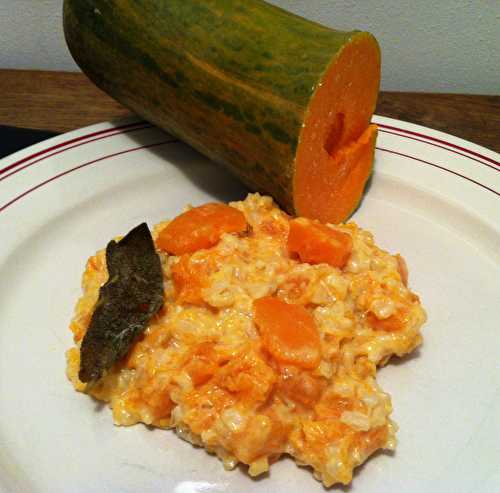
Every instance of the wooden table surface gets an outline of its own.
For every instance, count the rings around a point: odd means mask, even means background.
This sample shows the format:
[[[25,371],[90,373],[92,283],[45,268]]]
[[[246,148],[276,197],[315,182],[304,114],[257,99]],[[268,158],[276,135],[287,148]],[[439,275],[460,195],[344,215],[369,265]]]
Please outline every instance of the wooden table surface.
[[[0,70],[0,125],[5,125],[64,132],[85,126],[119,117],[131,115],[130,111],[99,90],[86,76],[80,73],[10,70]],[[457,136],[500,152],[500,96],[394,92],[381,92],[376,110],[377,114],[419,124]]]

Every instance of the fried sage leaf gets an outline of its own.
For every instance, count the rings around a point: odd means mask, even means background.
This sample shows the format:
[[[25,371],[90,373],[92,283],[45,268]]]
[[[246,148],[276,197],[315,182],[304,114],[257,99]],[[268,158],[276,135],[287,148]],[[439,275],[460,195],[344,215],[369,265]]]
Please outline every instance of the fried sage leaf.
[[[82,382],[91,382],[100,379],[111,366],[125,356],[137,336],[144,331],[151,318],[163,306],[163,279],[160,259],[155,250],[153,240],[145,222],[133,229],[119,242],[111,241],[106,247],[106,260],[109,277],[107,282],[100,289],[99,296],[87,331],[82,341],[79,377]]]

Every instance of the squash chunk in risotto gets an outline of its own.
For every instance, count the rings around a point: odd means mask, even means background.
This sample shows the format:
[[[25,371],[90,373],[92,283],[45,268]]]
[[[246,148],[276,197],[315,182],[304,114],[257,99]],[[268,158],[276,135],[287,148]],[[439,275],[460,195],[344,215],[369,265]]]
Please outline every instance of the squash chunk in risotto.
[[[152,230],[152,254],[157,255],[163,278],[163,303],[155,301],[145,317],[143,303],[136,306],[145,321],[141,327],[134,326],[135,338],[104,368],[93,371],[92,362],[100,361],[99,354],[92,354],[86,375],[103,375],[87,382],[80,380],[86,336],[90,329],[108,345],[114,339],[99,336],[97,309],[102,311],[100,288],[115,281],[108,279],[107,260],[109,253],[102,250],[89,259],[83,277],[83,291],[70,326],[76,343],[67,353],[67,373],[75,388],[110,404],[116,425],[131,425],[140,422],[162,428],[174,428],[179,436],[216,454],[228,470],[240,462],[248,465],[252,477],[266,471],[283,454],[289,454],[301,465],[309,465],[325,485],[351,482],[353,470],[378,449],[394,449],[397,425],[391,420],[391,398],[377,385],[376,370],[394,355],[402,356],[414,350],[421,342],[420,328],[427,318],[417,296],[407,286],[407,268],[402,256],[387,253],[376,246],[371,234],[352,223],[332,225],[301,218],[291,218],[275,206],[271,198],[251,193],[244,201],[191,208],[173,220],[158,224]],[[101,351],[95,339],[87,351]],[[123,342],[122,333],[112,336]],[[128,320],[136,316],[127,311]]]

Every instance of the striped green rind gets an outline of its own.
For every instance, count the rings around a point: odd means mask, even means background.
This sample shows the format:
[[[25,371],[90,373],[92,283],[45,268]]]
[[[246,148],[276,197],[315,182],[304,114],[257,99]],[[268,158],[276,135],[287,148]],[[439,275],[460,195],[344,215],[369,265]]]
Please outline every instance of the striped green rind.
[[[64,0],[64,29],[70,51],[81,68],[98,86],[138,114],[177,136],[215,161],[225,165],[239,176],[250,188],[269,193],[290,212],[294,212],[292,188],[296,151],[309,102],[329,65],[342,48],[356,36],[370,36],[366,33],[335,31],[292,14],[259,0],[148,0]]]

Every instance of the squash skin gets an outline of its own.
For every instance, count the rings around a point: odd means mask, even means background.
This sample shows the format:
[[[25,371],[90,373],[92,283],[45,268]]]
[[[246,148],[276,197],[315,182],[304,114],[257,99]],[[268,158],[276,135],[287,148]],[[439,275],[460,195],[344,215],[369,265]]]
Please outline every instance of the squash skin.
[[[76,62],[96,85],[141,116],[180,138],[211,159],[226,166],[251,188],[272,195],[281,206],[291,213],[297,212],[294,200],[294,180],[297,150],[310,104],[325,74],[345,46],[362,38],[377,43],[369,33],[336,31],[294,15],[260,0],[208,0],[201,2],[185,0],[64,0],[64,30],[68,46]],[[376,99],[367,113],[373,114]],[[360,198],[348,208],[354,210]]]

